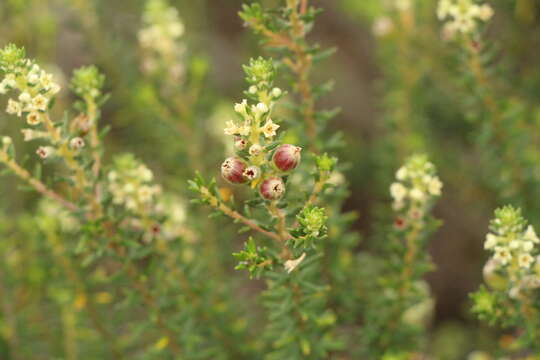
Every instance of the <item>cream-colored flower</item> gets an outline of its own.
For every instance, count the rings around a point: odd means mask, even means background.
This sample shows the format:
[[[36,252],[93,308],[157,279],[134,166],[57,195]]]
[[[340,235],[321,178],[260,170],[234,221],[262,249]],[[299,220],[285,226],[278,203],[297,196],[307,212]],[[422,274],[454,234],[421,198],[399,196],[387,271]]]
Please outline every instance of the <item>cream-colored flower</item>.
[[[262,151],[262,147],[258,144],[254,144],[250,146],[249,150],[248,150],[250,155],[255,156],[259,155]]]
[[[40,94],[33,98],[32,103],[34,109],[38,110],[43,111],[47,110],[48,103],[48,99],[42,95]]]
[[[396,178],[401,181],[405,180],[407,178],[408,174],[407,168],[405,166],[401,166],[396,173]]]
[[[523,253],[519,255],[518,256],[518,263],[520,267],[525,268],[529,268],[533,262],[534,260],[534,258],[528,253]]]
[[[236,103],[234,107],[235,112],[239,113],[243,115],[247,114],[246,113],[247,104],[247,100],[245,99],[240,103]]]
[[[42,146],[37,149],[36,153],[40,158],[45,159],[51,156],[54,153],[55,149],[49,146]]]
[[[251,131],[251,127],[249,125],[245,125],[238,128],[238,134],[243,136],[247,136],[249,135]]]
[[[512,256],[510,252],[506,247],[500,246],[496,246],[495,249],[494,259],[498,261],[503,265],[506,265],[512,258]]]
[[[70,147],[73,149],[78,149],[76,150],[83,148],[85,145],[85,141],[80,137],[75,137],[70,140]]]
[[[398,182],[396,182],[390,185],[390,192],[393,199],[397,202],[401,202],[407,195],[407,191],[406,187],[402,184]]]
[[[28,92],[24,91],[19,95],[18,100],[23,103],[28,103],[33,100],[31,96]]]
[[[38,124],[41,123],[41,116],[39,112],[33,111],[27,115],[26,120],[28,124],[33,126]]]
[[[287,273],[290,273],[297,268],[299,264],[303,261],[306,256],[306,253],[302,253],[302,255],[296,259],[292,260],[287,260],[284,264],[285,270],[286,268]]]
[[[235,123],[231,120],[230,120],[226,122],[226,126],[224,130],[225,135],[234,135],[238,133],[238,128]]]
[[[484,249],[492,249],[496,246],[498,242],[498,238],[496,235],[489,233],[486,235],[486,239],[484,243]]]
[[[9,99],[8,102],[6,110],[7,113],[10,114],[14,115],[21,116],[22,112],[22,107],[20,103],[12,99]]]
[[[436,196],[440,196],[441,194],[441,190],[443,186],[442,182],[440,181],[438,177],[434,177],[429,181],[428,186],[428,192],[432,195]]]
[[[483,4],[485,5],[480,6],[478,17],[483,21],[487,21],[491,19],[491,18],[494,14],[493,8],[487,4]]]
[[[421,201],[425,200],[426,196],[426,194],[421,190],[417,188],[413,188],[410,192],[410,198],[416,200]]]
[[[273,122],[271,119],[268,119],[266,123],[264,125],[262,129],[265,136],[265,137],[270,138],[276,135],[276,131],[280,126],[274,123]]]
[[[529,225],[524,235],[524,239],[532,242],[535,243],[535,244],[540,242],[540,240],[537,235],[532,225]]]

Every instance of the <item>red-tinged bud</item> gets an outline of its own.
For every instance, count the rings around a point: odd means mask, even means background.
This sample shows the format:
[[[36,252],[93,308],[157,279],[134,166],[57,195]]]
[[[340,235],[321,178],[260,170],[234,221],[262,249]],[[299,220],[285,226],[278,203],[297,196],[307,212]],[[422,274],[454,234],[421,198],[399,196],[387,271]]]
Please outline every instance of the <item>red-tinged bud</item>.
[[[228,157],[223,163],[221,167],[221,172],[224,179],[233,184],[241,184],[246,182],[247,178],[243,174],[247,166],[246,162],[241,159],[237,157]]]
[[[285,192],[285,185],[283,181],[280,177],[272,177],[263,181],[260,187],[260,193],[262,197],[268,200],[277,200],[281,198]]]
[[[246,148],[247,144],[247,140],[243,139],[239,137],[238,136],[235,140],[234,145],[237,150],[243,150]]]
[[[297,167],[301,159],[301,148],[297,146],[288,144],[284,144],[277,148],[273,156],[273,162],[276,168],[284,172],[290,171]]]

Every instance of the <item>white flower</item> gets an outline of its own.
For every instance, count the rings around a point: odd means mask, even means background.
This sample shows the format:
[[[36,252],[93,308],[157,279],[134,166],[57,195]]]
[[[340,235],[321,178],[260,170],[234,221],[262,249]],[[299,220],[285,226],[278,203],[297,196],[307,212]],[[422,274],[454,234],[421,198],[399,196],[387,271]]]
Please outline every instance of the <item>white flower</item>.
[[[256,94],[258,90],[256,86],[254,85],[253,85],[249,87],[248,92],[251,94]]]
[[[279,88],[276,87],[272,89],[272,95],[274,98],[278,98],[279,97],[282,95],[282,90]]]
[[[493,16],[494,12],[491,6],[485,4],[481,6],[480,7],[478,17],[483,21],[487,21]]]
[[[247,125],[241,126],[243,127],[238,128],[238,134],[239,134],[243,136],[247,136],[249,135],[251,131],[251,127]]]
[[[235,112],[245,115],[246,114],[247,100],[245,99],[240,103],[236,103],[234,107]]]
[[[29,141],[42,137],[43,133],[36,131],[32,129],[22,129],[21,132],[23,135],[23,141]]]
[[[9,98],[7,107],[5,111],[9,114],[16,114],[17,116],[21,116],[22,112],[22,107],[20,103]]]
[[[27,115],[26,120],[29,125],[38,125],[40,122],[41,124],[41,117],[39,113],[34,111],[32,111]]]
[[[234,135],[238,133],[238,128],[234,122],[230,120],[226,122],[226,128],[224,129],[224,133],[227,135]]]
[[[523,238],[534,243],[536,243],[540,242],[540,239],[538,238],[533,226],[531,225],[528,226]]]
[[[503,265],[506,265],[512,258],[512,256],[509,250],[505,247],[500,246],[496,246],[495,249],[494,259],[498,261]]]
[[[438,177],[433,177],[428,184],[428,192],[432,195],[436,196],[440,196],[441,194],[441,190],[443,185],[441,181],[440,181]]]
[[[521,243],[517,240],[513,240],[509,243],[509,247],[512,249],[518,249],[521,245]]]
[[[396,202],[400,202],[405,198],[407,194],[407,190],[405,186],[400,183],[396,182],[390,185],[390,192],[392,197]]]
[[[80,137],[75,137],[70,140],[70,147],[74,149],[80,149],[84,147],[85,145],[85,141]]]
[[[23,103],[29,103],[32,99],[31,95],[27,92],[25,91],[20,94],[18,99]]]
[[[132,183],[128,183],[124,185],[123,190],[126,193],[131,193],[135,191],[135,187]]]
[[[43,111],[47,110],[48,100],[47,98],[42,95],[38,95],[32,99],[32,104],[34,108],[34,109]]]
[[[534,260],[532,256],[530,254],[526,253],[521,253],[523,254],[518,255],[518,263],[520,267],[525,268],[529,268],[533,262]]]
[[[150,201],[151,200],[154,193],[154,191],[152,187],[145,185],[143,186],[141,186],[138,190],[138,196],[141,202],[145,203]]]
[[[528,252],[530,252],[534,247],[534,243],[531,241],[525,241],[522,243],[522,247],[523,251]]]
[[[27,77],[28,84],[29,83],[33,85],[37,84],[40,80],[40,78],[39,74],[35,72],[31,72]]]
[[[421,190],[417,188],[413,188],[410,192],[410,197],[415,200],[422,201],[425,199],[425,193]]]
[[[299,258],[292,260],[287,260],[284,264],[285,270],[286,268],[287,273],[291,273],[304,259],[306,255],[306,253],[302,253],[302,254]]]
[[[258,144],[253,144],[249,149],[249,154],[253,156],[255,156],[259,155],[262,151],[262,147]]]
[[[137,169],[137,174],[139,178],[143,181],[148,182],[152,180],[153,178],[153,174],[151,170],[149,169],[144,165],[140,165]]]
[[[400,167],[396,173],[396,178],[401,181],[405,180],[407,178],[408,174],[407,168],[404,166]]]
[[[262,129],[265,136],[265,137],[270,138],[276,135],[276,131],[280,126],[274,123],[273,123],[271,119],[268,119]]]
[[[437,16],[439,20],[443,20],[445,18],[449,15],[450,15],[451,8],[454,6],[450,0],[440,0],[438,4],[437,11]]]
[[[15,88],[17,84],[15,79],[15,75],[13,74],[7,74],[4,80],[2,81],[6,87],[11,88]]]
[[[493,234],[489,233],[486,235],[486,239],[484,243],[484,249],[493,249],[496,245],[498,241],[498,237]]]
[[[54,148],[53,148],[49,146],[42,146],[37,149],[36,153],[40,158],[45,159],[51,156],[54,152]]]
[[[7,136],[3,136],[2,138],[2,142],[4,145],[8,145],[12,144],[12,140],[11,137]]]
[[[258,103],[257,105],[252,107],[252,110],[255,114],[260,116],[261,115],[268,112],[268,108],[266,104],[262,103]]]

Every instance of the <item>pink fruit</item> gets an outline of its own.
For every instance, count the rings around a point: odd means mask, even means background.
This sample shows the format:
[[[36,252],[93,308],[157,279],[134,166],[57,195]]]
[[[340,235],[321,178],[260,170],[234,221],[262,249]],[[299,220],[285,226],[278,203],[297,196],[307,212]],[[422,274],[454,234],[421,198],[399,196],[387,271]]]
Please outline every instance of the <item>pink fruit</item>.
[[[284,172],[290,171],[297,167],[301,159],[301,148],[297,146],[288,144],[284,144],[277,148],[273,156],[273,162],[276,168]]]
[[[277,200],[281,198],[285,192],[285,185],[283,181],[280,177],[272,177],[263,181],[260,187],[260,193],[262,197],[268,200]]]
[[[243,174],[247,166],[246,162],[241,159],[237,157],[228,157],[223,163],[221,167],[221,172],[224,179],[233,184],[240,184],[244,183],[248,180]]]

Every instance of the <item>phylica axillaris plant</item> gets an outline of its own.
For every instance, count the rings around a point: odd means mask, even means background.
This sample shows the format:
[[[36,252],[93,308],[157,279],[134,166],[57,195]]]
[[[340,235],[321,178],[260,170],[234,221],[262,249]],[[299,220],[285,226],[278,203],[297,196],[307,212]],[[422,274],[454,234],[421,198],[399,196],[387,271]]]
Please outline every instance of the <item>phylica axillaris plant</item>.
[[[290,144],[281,145],[275,139],[280,126],[273,121],[272,116],[276,102],[282,95],[282,91],[278,88],[273,86],[275,71],[272,61],[260,58],[251,60],[249,65],[244,68],[250,86],[246,94],[252,102],[245,99],[235,105],[234,109],[239,119],[228,121],[224,133],[233,137],[237,154],[225,160],[221,167],[221,172],[224,179],[233,184],[249,183],[253,188],[258,188],[261,196],[267,200],[278,200],[284,195],[286,187],[283,177],[286,173],[294,170],[300,161],[301,148]]]
[[[395,220],[395,226],[399,229],[406,229],[412,223],[424,217],[426,213],[431,207],[435,198],[441,196],[442,183],[436,174],[434,165],[428,161],[426,157],[421,155],[417,155],[410,158],[405,165],[400,168],[396,173],[396,182],[392,183],[390,187],[390,192],[393,199],[393,208],[398,214]]]
[[[533,226],[528,224],[521,214],[521,210],[510,206],[506,206],[495,210],[495,217],[490,224],[490,231],[486,236],[483,247],[490,253],[490,257],[486,263],[483,270],[486,286],[482,286],[472,297],[474,303],[473,310],[481,319],[493,324],[523,328],[524,332],[521,334],[520,347],[537,346],[540,337],[538,333],[540,326],[537,320],[540,309],[534,300],[538,296],[540,288],[540,274],[539,245],[540,241]]]
[[[439,20],[445,21],[443,32],[446,39],[454,38],[457,34],[461,34],[465,35],[470,34],[476,31],[480,23],[488,21],[492,17],[494,12],[490,5],[486,4],[476,4],[474,0],[439,0],[437,11],[437,16]]]
[[[185,45],[180,41],[184,33],[185,29],[184,25],[179,16],[177,9],[169,5],[166,0],[150,0],[146,3],[146,7],[143,16],[143,27],[138,34],[139,43],[143,52],[143,58],[142,67],[144,71],[151,74],[162,71],[173,80],[178,81],[183,78],[185,71],[183,59],[186,51]]]

